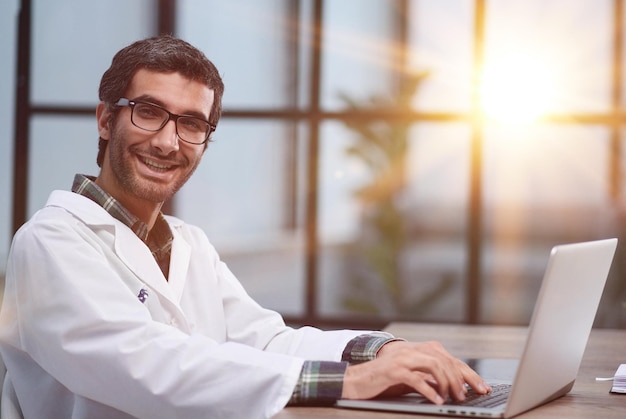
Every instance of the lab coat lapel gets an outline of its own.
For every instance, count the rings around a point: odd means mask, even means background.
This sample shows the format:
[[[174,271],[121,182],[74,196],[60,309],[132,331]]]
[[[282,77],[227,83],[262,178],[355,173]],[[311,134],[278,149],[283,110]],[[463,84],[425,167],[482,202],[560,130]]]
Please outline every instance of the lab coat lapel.
[[[147,246],[139,239],[131,229],[121,225],[115,225],[115,251],[120,258],[137,277],[148,285],[154,290],[158,292],[168,299],[175,301],[169,286],[159,267]]]
[[[172,227],[174,237],[170,275],[173,284],[168,283],[147,246],[140,240],[132,230],[116,220],[100,206],[88,198],[68,191],[53,191],[46,205],[62,207],[71,212],[88,225],[111,225],[114,229],[114,249],[120,259],[139,279],[168,300],[180,311],[179,304],[183,289],[191,252],[190,246],[176,229]]]
[[[191,246],[181,235],[176,228],[172,228],[173,238],[172,247],[169,276],[169,287],[177,304],[179,303],[182,296],[186,280],[188,268],[190,263],[191,253]]]

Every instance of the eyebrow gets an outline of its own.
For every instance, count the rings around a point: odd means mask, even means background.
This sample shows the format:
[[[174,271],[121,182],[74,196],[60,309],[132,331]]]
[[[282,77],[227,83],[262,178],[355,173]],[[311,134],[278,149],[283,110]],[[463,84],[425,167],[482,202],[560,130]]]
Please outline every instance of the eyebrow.
[[[150,95],[145,94],[136,97],[130,100],[137,101],[141,101],[146,102],[157,105],[166,109],[169,110],[165,104],[160,100]],[[187,116],[195,117],[203,120],[204,121],[208,122],[208,117],[203,114],[203,113],[191,110],[180,114],[180,115]]]

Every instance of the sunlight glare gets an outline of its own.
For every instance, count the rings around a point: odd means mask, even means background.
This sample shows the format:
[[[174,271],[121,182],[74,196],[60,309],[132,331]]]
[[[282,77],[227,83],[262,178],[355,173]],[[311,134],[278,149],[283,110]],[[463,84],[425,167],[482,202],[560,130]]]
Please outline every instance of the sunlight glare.
[[[485,64],[480,84],[480,99],[482,111],[489,120],[504,123],[531,123],[555,108],[555,80],[552,69],[544,60],[522,55],[515,56],[501,57]]]

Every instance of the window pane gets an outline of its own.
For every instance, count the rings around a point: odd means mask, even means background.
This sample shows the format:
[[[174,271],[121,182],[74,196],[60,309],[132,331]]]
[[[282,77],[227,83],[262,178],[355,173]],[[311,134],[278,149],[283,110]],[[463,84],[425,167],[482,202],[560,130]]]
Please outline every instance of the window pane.
[[[389,138],[384,147],[377,147],[369,140],[337,122],[324,124],[321,143],[320,200],[320,313],[325,316],[366,315],[390,319],[397,318],[461,321],[464,317],[465,247],[466,187],[469,183],[468,172],[469,129],[463,125],[419,124],[406,128],[392,124],[374,124],[380,139]],[[407,145],[399,155],[389,151],[402,143]],[[381,155],[395,156],[381,161]],[[387,182],[397,176],[404,180]]]
[[[12,234],[12,196],[13,190],[12,186],[13,174],[13,151],[15,99],[15,66],[16,44],[16,18],[18,10],[18,1],[4,1],[0,7],[0,37],[4,40],[0,44],[0,76],[6,82],[0,83],[0,133],[0,159],[0,279],[4,278],[5,267]]]
[[[67,117],[55,116],[39,116],[33,117],[31,126],[30,154],[29,158],[28,213],[29,217],[44,206],[51,192],[57,189],[70,191],[75,173],[96,175],[100,172],[96,162],[98,146],[98,138],[95,115],[90,117],[86,116]]]
[[[177,24],[179,35],[204,51],[210,60],[216,65],[223,77],[226,88],[224,99],[224,108],[288,107],[296,104],[297,83],[299,70],[294,41],[297,35],[296,26],[291,15],[295,9],[296,3],[288,0],[263,0],[259,1],[241,0],[220,1],[216,0],[181,0],[178,7]]]
[[[97,103],[99,82],[104,71],[109,67],[112,57],[119,49],[136,40],[153,34],[156,7],[154,2],[149,0],[133,1],[117,0],[80,2],[67,0],[34,0],[32,7],[32,38],[33,42],[32,55],[32,101],[37,104],[68,105],[87,105]]]
[[[540,0],[487,1],[486,21],[485,72],[486,94],[499,97],[512,91],[519,96],[516,101],[501,99],[516,110],[522,107],[540,107],[546,111],[561,113],[600,112],[609,110],[611,96],[610,85],[612,78],[612,0],[556,0],[548,2]]]
[[[278,310],[285,314],[302,314],[303,304],[304,265],[303,238],[300,219],[291,220],[296,215],[303,197],[303,191],[293,197],[294,182],[298,182],[305,167],[294,168],[293,162],[300,146],[289,123],[271,121],[223,120],[215,134],[215,142],[210,144],[200,165],[194,175],[177,195],[175,205],[176,215],[206,231],[222,257],[254,298],[264,306]]]
[[[345,0],[324,2],[324,32],[322,57],[321,102],[322,107],[329,110],[344,108],[346,104],[340,97],[345,94],[359,100],[367,100],[370,96],[388,93],[391,87],[391,77],[396,70],[394,56],[396,44],[394,38],[394,22],[392,18],[392,3],[375,0]]]
[[[483,271],[484,277],[482,321],[489,323],[526,323],[530,318],[551,247],[557,244],[613,236],[616,232],[608,185],[609,129],[596,126],[544,125],[515,131],[491,127],[485,132],[484,155],[484,222],[486,234]]]
[[[415,108],[423,111],[454,112],[468,112],[471,106],[472,90],[474,15],[473,2],[465,0],[440,0],[434,1],[412,0],[409,4],[409,19],[408,23],[409,39],[409,67],[416,72],[427,72],[428,74],[414,101]]]
[[[620,168],[617,198],[612,202],[613,206],[612,211],[606,217],[605,223],[610,226],[611,230],[606,237],[617,237],[619,241],[617,252],[614,258],[595,323],[604,327],[623,328],[626,324],[626,281],[624,281],[626,274],[626,191],[626,174],[623,170],[626,166],[626,128],[621,128],[619,135],[619,154],[618,159]]]
[[[573,208],[596,207],[606,204],[608,197],[609,129],[599,126],[547,125],[511,128],[492,126],[485,130],[484,157],[484,169],[485,201],[489,207],[514,207]]]

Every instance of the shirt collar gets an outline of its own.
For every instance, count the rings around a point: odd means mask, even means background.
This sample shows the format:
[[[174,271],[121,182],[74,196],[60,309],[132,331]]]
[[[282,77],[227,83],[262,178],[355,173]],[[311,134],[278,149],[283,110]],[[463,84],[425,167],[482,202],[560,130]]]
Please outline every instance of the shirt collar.
[[[72,192],[73,192],[88,198],[95,202],[108,212],[112,216],[123,223],[131,229],[142,241],[147,242],[149,235],[152,242],[162,243],[171,242],[172,237],[172,233],[162,213],[159,213],[152,231],[149,230],[147,224],[142,221],[130,212],[119,202],[95,183],[95,177],[80,174],[76,174],[72,186]]]

